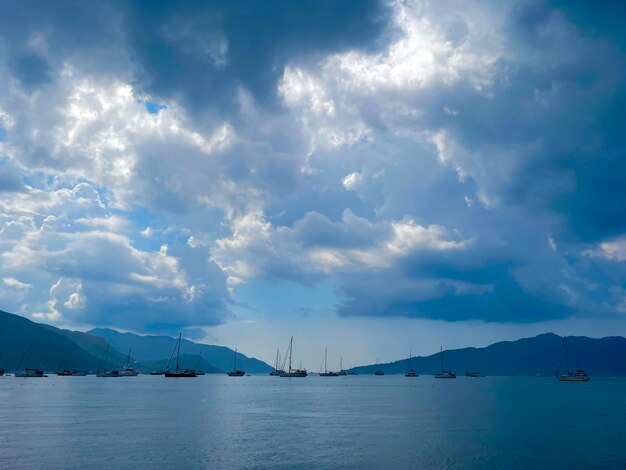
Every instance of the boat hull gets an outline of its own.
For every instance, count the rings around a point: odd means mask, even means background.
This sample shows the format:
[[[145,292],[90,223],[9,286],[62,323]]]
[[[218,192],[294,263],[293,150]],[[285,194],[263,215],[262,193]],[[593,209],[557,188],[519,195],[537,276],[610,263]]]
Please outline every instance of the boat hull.
[[[297,371],[286,372],[282,372],[279,377],[291,377],[295,378],[302,377],[307,377],[308,373],[305,371],[295,370]]]
[[[27,369],[24,371],[16,371],[14,374],[15,377],[24,378],[40,378],[47,377],[42,370],[39,370]]]
[[[322,373],[319,373],[319,376],[324,377],[335,377],[339,376],[339,374],[334,372],[326,372]]]
[[[455,379],[458,377],[452,372],[448,371],[444,371],[435,375],[435,378],[440,379]]]
[[[227,372],[227,375],[231,377],[238,377],[245,376],[245,372],[243,371],[230,371],[232,372]]]
[[[86,372],[80,371],[75,371],[63,370],[65,371],[60,371],[55,374],[58,376],[85,376],[87,375]]]
[[[195,371],[182,371],[180,372],[168,372],[164,373],[164,376],[168,378],[191,378],[196,377],[196,375]]]
[[[109,371],[105,372],[101,372],[96,374],[96,377],[105,378],[109,378],[122,377],[118,371]]]
[[[561,375],[563,376],[559,376],[559,381],[566,382],[587,382],[590,380],[588,376],[571,376]]]

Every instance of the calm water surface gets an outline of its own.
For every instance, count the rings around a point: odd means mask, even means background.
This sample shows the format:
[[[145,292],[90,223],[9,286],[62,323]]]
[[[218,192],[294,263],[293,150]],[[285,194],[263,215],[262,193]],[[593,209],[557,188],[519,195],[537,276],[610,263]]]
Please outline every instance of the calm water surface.
[[[593,378],[590,383],[561,383],[552,378],[491,377],[476,379],[436,380],[428,375],[419,378],[359,376],[293,379],[264,376],[241,377],[207,376],[189,380],[147,376],[111,379],[91,377],[51,377],[44,379],[0,378],[0,468],[169,468],[280,469],[511,468],[626,468],[626,380]]]

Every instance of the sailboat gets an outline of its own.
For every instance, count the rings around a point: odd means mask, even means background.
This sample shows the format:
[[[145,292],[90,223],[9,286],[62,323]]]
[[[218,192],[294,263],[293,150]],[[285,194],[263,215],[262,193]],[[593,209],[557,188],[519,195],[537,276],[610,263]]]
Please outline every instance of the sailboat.
[[[40,378],[47,377],[41,369],[28,368],[28,365],[32,348],[33,340],[31,340],[27,349],[15,370],[14,375],[15,377],[28,378]],[[26,360],[26,368],[20,371],[20,367],[25,358]]]
[[[186,369],[184,370],[180,368],[179,360],[180,356],[180,350],[182,339],[182,333],[181,333],[175,346],[169,361],[168,362],[164,376],[168,378],[183,378],[196,377],[196,373],[194,370]],[[176,369],[173,372],[169,370],[169,366],[174,353],[177,349]]]
[[[589,377],[585,371],[579,368],[576,372],[570,372],[570,365],[568,349],[567,342],[567,337],[563,337],[563,348],[565,352],[566,359],[567,373],[565,374],[558,374],[559,381],[568,382],[586,382],[590,380]]]
[[[127,357],[122,368],[121,372],[122,376],[138,376],[139,372],[134,368],[130,367],[131,352],[132,348],[129,348],[128,356]]]
[[[374,373],[374,375],[379,376],[384,376],[384,371],[381,369],[377,369]],[[380,360],[381,359],[377,358],[377,366],[380,366]]]
[[[61,370],[61,366],[62,366],[67,356],[67,352],[66,354],[65,352],[57,368],[56,376],[85,376],[87,372],[77,370],[75,369],[71,370],[65,369]]]
[[[305,377],[308,375],[306,369],[292,369],[292,361],[293,339],[293,335],[290,340],[289,351],[289,367],[287,371],[280,371],[280,377]]]
[[[233,370],[228,372],[227,373],[228,376],[233,377],[240,377],[245,375],[245,371],[239,370],[237,368],[237,349],[235,349],[234,356],[234,363]]]
[[[337,374],[340,376],[344,376],[348,375],[348,371],[344,370],[342,366],[342,358],[341,356],[340,361],[339,370]]]
[[[280,361],[279,349],[277,349],[277,352],[275,361],[274,366],[274,370],[270,372],[270,376],[280,376],[280,374],[285,371],[283,369],[279,367]]]
[[[119,370],[107,370],[107,366],[108,354],[110,345],[107,341],[107,346],[105,352],[103,360],[104,362],[104,367],[102,371],[97,373],[95,377],[121,377],[120,372]]]
[[[319,375],[323,377],[335,377],[339,375],[336,372],[327,370],[327,348],[325,348],[325,351],[323,363],[324,372],[322,372],[320,367],[320,371]]]
[[[436,374],[434,378],[443,379],[456,379],[456,375],[454,372],[445,370],[443,368],[443,351],[442,346],[440,351],[441,367],[441,372]]]
[[[410,351],[409,364],[409,369],[405,375],[407,377],[419,377],[419,373],[418,375],[415,370],[411,367],[412,365],[412,351]]]

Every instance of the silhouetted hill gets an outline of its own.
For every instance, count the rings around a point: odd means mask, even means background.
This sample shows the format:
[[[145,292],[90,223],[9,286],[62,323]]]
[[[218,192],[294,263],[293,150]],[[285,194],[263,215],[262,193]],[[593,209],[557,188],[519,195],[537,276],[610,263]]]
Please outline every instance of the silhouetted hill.
[[[107,340],[103,338],[82,332],[57,328],[49,325],[41,324],[41,326],[45,327],[62,335],[69,339],[86,352],[98,358],[98,363],[104,356],[107,344]],[[124,352],[116,350],[113,345],[110,344],[107,361],[107,369],[120,368],[124,363],[128,353],[128,349]]]
[[[132,346],[132,355],[141,360],[158,360],[170,358],[177,339],[166,336],[143,336],[130,333],[121,333],[115,330],[106,328],[99,328],[88,331],[89,334],[101,337],[109,341],[113,347],[120,351],[126,351]],[[180,351],[187,355],[197,355],[218,369],[225,371],[232,369],[233,365],[234,351],[226,347],[202,344],[183,339]],[[249,373],[269,373],[273,368],[260,360],[238,353],[238,368],[242,369]]]
[[[562,372],[567,368],[561,337],[551,333],[547,333],[531,338],[496,343],[484,348],[468,348],[445,351],[443,355],[445,369],[455,371],[459,376],[468,371],[479,371],[487,375],[554,375],[559,365]],[[600,339],[594,339],[586,337],[567,337],[571,369],[583,369],[593,376],[626,376],[626,337],[608,337]],[[385,364],[354,367],[355,372],[367,374],[381,368],[387,374],[396,374],[405,373],[409,367],[409,358]],[[420,374],[434,374],[440,370],[440,353],[424,357],[414,357],[411,362],[413,368]]]
[[[27,364],[23,363],[21,368],[27,367],[40,368],[46,371],[55,371],[64,355],[67,355],[62,366],[69,369],[94,370],[98,365],[100,358],[84,350],[73,341],[57,329],[33,322],[23,317],[5,312],[0,310],[0,368],[4,368],[8,371],[14,371],[32,339],[31,354]]]

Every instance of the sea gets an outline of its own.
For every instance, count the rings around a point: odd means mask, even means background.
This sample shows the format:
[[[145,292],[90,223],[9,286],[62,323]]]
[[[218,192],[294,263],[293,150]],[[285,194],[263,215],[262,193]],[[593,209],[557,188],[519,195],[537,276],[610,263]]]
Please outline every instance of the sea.
[[[587,383],[563,383],[552,377],[493,377],[438,380],[431,376],[409,378],[402,376],[358,376],[287,378],[264,376],[229,377],[221,375],[209,375],[188,379],[172,379],[157,375],[119,378],[75,377],[21,378],[0,376],[0,468],[5,469],[108,469],[176,468],[237,469],[455,469],[626,468],[626,378],[593,378]]]

